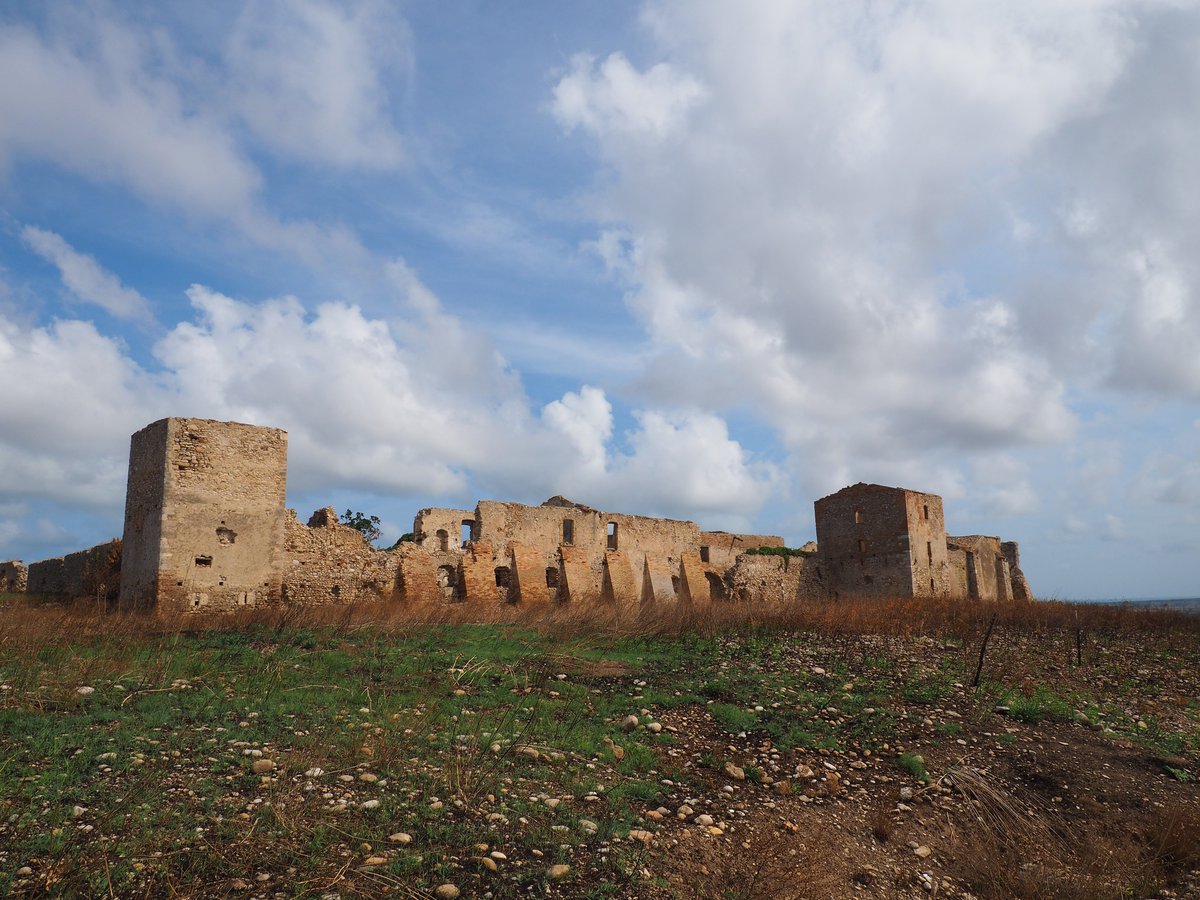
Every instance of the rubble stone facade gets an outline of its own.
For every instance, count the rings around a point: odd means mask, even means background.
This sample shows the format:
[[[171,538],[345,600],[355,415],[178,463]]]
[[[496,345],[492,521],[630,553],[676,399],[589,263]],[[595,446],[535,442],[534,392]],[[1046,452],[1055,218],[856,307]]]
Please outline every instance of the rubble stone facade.
[[[0,593],[18,593],[25,592],[27,588],[28,568],[19,560],[0,562]]]
[[[985,600],[1029,599],[1016,544],[984,536],[946,537],[940,496],[891,487],[857,484],[815,502],[818,544],[782,554],[747,554],[748,550],[784,547],[780,536],[703,531],[693,522],[605,512],[555,496],[538,507],[484,499],[474,509],[428,508],[416,513],[412,533],[390,550],[375,550],[356,529],[341,524],[332,507],[316,511],[304,525],[285,504],[287,435],[278,429],[200,419],[170,418],[151,424],[132,436],[123,548],[121,541],[30,567],[29,591],[70,596],[90,595],[119,579],[121,605],[167,613],[223,612],[263,604],[316,604],[366,601],[422,606],[457,604],[481,612],[503,603],[548,609],[558,604],[601,605],[627,615],[649,604],[782,603],[856,596],[949,597]]]

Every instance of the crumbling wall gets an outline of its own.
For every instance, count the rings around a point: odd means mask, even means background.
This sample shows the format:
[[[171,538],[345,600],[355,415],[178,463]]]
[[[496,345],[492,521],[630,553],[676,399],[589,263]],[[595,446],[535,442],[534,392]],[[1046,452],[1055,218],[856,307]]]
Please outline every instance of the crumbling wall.
[[[1033,595],[1026,578],[1020,566],[1018,542],[1002,542],[1001,549],[1009,568],[1012,599],[1020,601],[1028,601],[1033,599]]]
[[[601,595],[601,602],[614,606],[618,611],[627,614],[635,613],[640,605],[640,593],[639,584],[634,575],[634,571],[627,554],[619,550],[607,550],[605,554],[604,573]]]
[[[466,536],[469,540],[479,536],[474,533],[476,513],[471,510],[448,508],[427,508],[419,511],[414,520],[414,543],[431,552],[450,552],[461,550],[464,544],[464,526],[470,526]]]
[[[373,548],[358,530],[341,524],[333,507],[315,511],[305,526],[300,524],[293,509],[287,510],[283,554],[284,560],[280,599],[287,603],[307,604],[388,601],[399,600],[398,574],[399,557]]]
[[[832,598],[827,573],[818,557],[763,555],[744,555],[738,557],[733,568],[729,570],[725,579],[731,599],[741,603],[788,603],[826,600]]]
[[[124,524],[120,604],[125,607],[152,608],[157,601],[162,564],[162,528],[168,463],[169,419],[163,419],[148,425],[131,436]]]
[[[942,498],[938,495],[904,490],[904,496],[911,554],[912,596],[952,597],[950,586],[951,578]]]
[[[91,598],[106,604],[115,601],[118,593],[122,568],[122,542],[115,540],[64,556],[36,562],[29,566],[27,576],[27,589],[29,593],[66,599]]]
[[[502,561],[497,561],[491,545],[485,541],[471,541],[464,550],[461,559],[461,595],[463,602],[482,608],[491,607],[502,601],[507,603],[511,582],[511,567]]]
[[[725,570],[735,565],[738,556],[747,550],[763,547],[784,547],[783,537],[771,535],[740,534],[716,531],[701,531],[699,537],[699,550],[702,561]]]
[[[677,591],[674,583],[677,577],[672,575],[671,568],[667,560],[662,558],[646,555],[643,560],[643,568],[640,598],[643,605],[658,603],[674,603],[677,599]]]
[[[952,597],[969,598],[976,579],[974,555],[969,555],[965,550],[950,544],[947,550],[948,580],[948,588]]]
[[[423,548],[413,543],[405,542],[390,553],[397,561],[397,590],[399,597],[406,605],[414,607],[427,607],[445,602],[444,592],[438,583],[438,567],[435,557]]]
[[[21,560],[11,560],[4,562],[0,562],[0,593],[21,593],[27,590],[28,569]]]
[[[509,543],[508,556],[512,563],[513,586],[510,590],[508,600],[527,606],[544,606],[556,599],[561,579],[561,566],[557,561],[547,566],[542,552],[535,548],[519,543]]]
[[[1001,573],[998,564],[1002,557],[999,538],[980,535],[968,535],[966,536],[949,536],[947,540],[948,546],[962,551],[965,557],[965,571],[967,591],[963,596],[972,599],[991,601],[998,599],[1008,588],[1001,583],[1007,581],[1007,563]]]
[[[150,425],[132,436],[125,536],[130,562],[120,593],[123,606],[155,606],[160,611],[223,611],[281,599],[285,511],[287,434],[279,429],[201,419],[171,418]]]
[[[1009,549],[998,537],[977,535],[947,537],[949,547],[960,549],[965,557],[966,597],[988,601],[1008,601],[1014,599],[1019,591],[1027,596],[1028,587],[1019,568],[1018,553],[1015,543]]]
[[[704,565],[698,551],[686,551],[681,554],[680,563],[680,578],[678,596],[682,602],[695,605],[704,605],[710,603],[712,599]]]

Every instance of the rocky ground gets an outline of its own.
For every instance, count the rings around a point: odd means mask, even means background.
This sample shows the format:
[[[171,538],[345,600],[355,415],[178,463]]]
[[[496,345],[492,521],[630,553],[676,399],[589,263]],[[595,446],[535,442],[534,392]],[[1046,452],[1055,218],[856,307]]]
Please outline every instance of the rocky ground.
[[[597,631],[537,632],[501,626],[277,627],[162,635],[131,631],[100,640],[56,626],[54,635],[7,634],[0,643],[0,886],[12,895],[419,897],[835,898],[840,897],[1200,897],[1200,627],[1181,620],[1142,629],[1002,625],[991,637],[980,667],[980,631],[836,633],[750,629],[704,637],[688,634],[636,639]]]

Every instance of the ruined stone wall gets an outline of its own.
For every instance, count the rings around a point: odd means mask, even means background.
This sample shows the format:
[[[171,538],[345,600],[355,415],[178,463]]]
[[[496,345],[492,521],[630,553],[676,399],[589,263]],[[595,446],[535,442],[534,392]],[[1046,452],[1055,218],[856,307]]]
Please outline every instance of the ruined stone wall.
[[[1002,542],[1001,549],[1009,567],[1012,599],[1020,601],[1028,601],[1033,599],[1033,595],[1026,578],[1020,566],[1019,557],[1019,549],[1018,542]]]
[[[524,602],[523,592],[531,593],[533,602],[540,602],[542,586],[534,581],[538,568],[544,570],[547,598],[565,602],[589,602],[610,597],[621,604],[633,603],[638,596],[675,596],[682,578],[682,555],[700,553],[700,532],[696,523],[598,511],[557,497],[538,507],[484,500],[477,505],[474,532],[475,540],[493,547],[497,564],[514,571],[519,589],[508,598]],[[782,538],[723,535],[725,540],[762,541],[766,544],[782,545]],[[649,587],[646,583],[647,571],[651,572]],[[611,566],[619,568],[614,578]]]
[[[603,512],[601,520],[604,550],[614,549],[624,554],[634,572],[644,567],[644,561],[648,557],[665,561],[673,577],[682,577],[682,561],[684,554],[694,554],[699,561],[700,528],[693,522]],[[615,532],[610,539],[610,524],[615,527]],[[602,550],[600,561],[604,560]]]
[[[28,568],[19,560],[12,560],[0,563],[0,593],[18,593],[25,592],[27,588]]]
[[[732,567],[736,562],[738,556],[749,549],[763,547],[783,547],[784,542],[782,537],[773,535],[758,535],[721,532],[701,531],[699,538],[701,560],[707,563],[725,569]]]
[[[115,540],[64,556],[36,562],[28,567],[27,588],[28,593],[68,599],[87,597],[107,602],[116,598],[122,567],[122,541]]]
[[[472,523],[471,538],[477,537],[474,533],[475,511],[449,508],[427,508],[419,511],[415,517],[413,530],[415,541],[418,545],[432,552],[448,552],[461,549],[463,544],[464,523]]]
[[[123,605],[153,604],[161,611],[218,611],[280,600],[284,539],[287,436],[283,430],[202,419],[169,418],[136,433],[132,441],[127,527],[132,567],[121,591]],[[161,496],[153,482],[162,477]]]
[[[998,538],[967,536],[947,545],[941,499],[935,495],[859,483],[815,503],[819,552],[816,557],[744,556],[747,548],[784,546],[780,536],[701,532],[696,523],[604,512],[556,496],[537,507],[482,500],[474,510],[434,508],[420,510],[414,521],[415,540],[384,552],[367,545],[358,531],[339,524],[334,509],[320,510],[303,526],[285,506],[287,433],[276,429],[199,419],[168,418],[151,424],[131,437],[121,603],[169,610],[218,611],[281,601],[307,604],[366,600],[417,604],[466,603],[483,609],[496,604],[608,603],[629,611],[644,603],[790,600],[848,595],[1030,597],[1014,544],[1000,544]],[[28,589],[58,594],[91,593],[110,575],[87,563],[94,550],[36,564],[28,570]],[[0,567],[0,589],[19,578]]]
[[[422,547],[412,543],[404,543],[390,553],[397,558],[398,573],[397,578],[397,588],[400,599],[408,606],[417,607],[428,607],[445,602],[445,592],[438,582],[438,568],[435,557]]]
[[[826,571],[818,557],[759,555],[741,555],[725,578],[731,599],[743,603],[789,603],[826,600],[832,597]]]
[[[913,591],[914,596],[950,597],[952,576],[949,561],[942,499],[938,495],[911,491],[904,491],[910,545],[912,552],[911,558]]]
[[[122,572],[120,594],[120,603],[123,607],[152,608],[157,600],[162,548],[162,529],[170,420],[162,419],[147,426],[131,436],[124,524]]]
[[[356,529],[341,524],[333,507],[316,511],[305,526],[300,524],[293,510],[287,510],[283,552],[284,562],[280,597],[284,602],[307,604],[388,601],[395,602],[400,599],[399,573],[400,555],[374,549]]]
[[[948,582],[951,597],[966,598],[970,597],[971,586],[975,579],[973,556],[969,559],[966,551],[951,544],[947,548]],[[968,561],[973,569],[968,574]]]
[[[962,550],[965,559],[966,592],[960,596],[987,601],[1006,599],[1012,593],[1008,581],[1008,567],[1001,550],[1001,543],[998,537],[978,535],[952,536],[947,538],[948,546]]]

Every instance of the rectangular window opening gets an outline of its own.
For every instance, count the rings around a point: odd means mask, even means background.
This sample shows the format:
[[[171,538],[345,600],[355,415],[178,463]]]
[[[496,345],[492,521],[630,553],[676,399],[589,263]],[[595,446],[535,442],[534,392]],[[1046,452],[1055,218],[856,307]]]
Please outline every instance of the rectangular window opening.
[[[933,562],[932,547],[932,543],[927,541],[927,550],[928,560],[931,566]]]
[[[607,528],[607,548],[614,551],[618,549],[618,525],[614,522],[609,522]]]
[[[195,559],[195,565],[199,567],[212,567],[213,558],[210,556],[197,556]]]
[[[473,539],[473,528],[474,524],[472,521],[466,520],[461,523],[461,546],[465,548]]]
[[[854,520],[856,524],[862,524],[863,520],[863,514],[861,509],[856,509],[854,513]]]
[[[562,544],[570,545],[574,543],[574,522],[570,519],[564,519],[562,526]]]
[[[700,558],[702,562],[706,563],[710,563],[710,548],[707,546],[700,546]]]
[[[923,507],[923,518],[928,521],[929,518],[929,507],[927,503]]]

